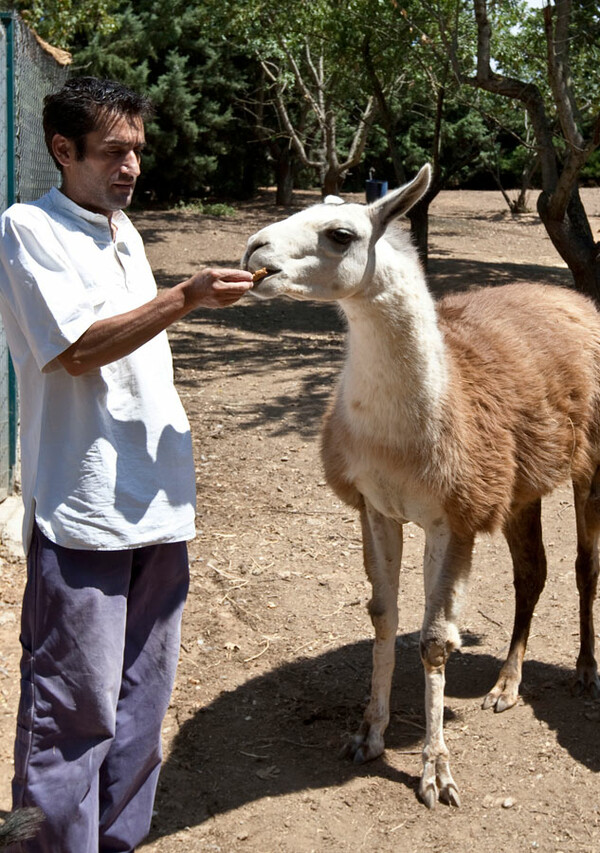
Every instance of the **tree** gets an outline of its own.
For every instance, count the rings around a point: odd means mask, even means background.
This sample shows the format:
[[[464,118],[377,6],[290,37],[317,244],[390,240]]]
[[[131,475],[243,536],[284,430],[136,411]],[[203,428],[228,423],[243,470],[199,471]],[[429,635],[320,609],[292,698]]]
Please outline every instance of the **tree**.
[[[513,32],[513,44],[494,42],[493,28],[503,10],[485,0],[472,0],[477,33],[476,67],[467,69],[449,39],[445,42],[459,78],[466,84],[524,105],[533,129],[540,166],[541,186],[537,207],[541,219],[553,244],[570,269],[576,288],[600,301],[600,254],[580,196],[578,182],[581,171],[600,144],[600,87],[597,70],[600,65],[600,15],[596,3],[589,0],[549,0],[542,11],[525,16],[525,10],[521,7],[524,24]]]
[[[361,87],[360,62],[355,46],[361,42],[352,3],[335,0],[316,0],[312,3],[293,6],[282,0],[244,0],[207,0],[204,6],[208,31],[242,42],[261,68],[263,85],[256,101],[256,136],[264,141],[286,139],[299,164],[317,176],[324,194],[339,192],[347,173],[360,162],[376,111],[375,99]]]
[[[428,207],[442,189],[459,182],[483,165],[482,155],[492,148],[494,135],[477,105],[466,99],[453,72],[451,60],[441,44],[433,24],[452,34],[454,41],[464,47],[473,42],[468,30],[468,19],[456,5],[440,2],[433,6],[421,0],[408,0],[400,5],[379,0],[355,0],[354,11],[361,14],[362,48],[366,81],[378,103],[380,123],[386,138],[395,180],[399,185],[407,181],[407,173],[414,172],[427,160],[432,165],[432,178],[428,191],[407,214],[411,224],[411,232],[423,262],[427,262],[428,224]]]
[[[88,36],[94,33],[110,34],[116,27],[115,11],[118,5],[118,0],[42,0],[16,0],[13,5],[29,26],[36,30],[39,35],[54,46],[69,50],[76,36],[83,34]]]
[[[110,36],[97,32],[89,39],[81,39],[74,47],[74,66],[76,71],[115,78],[150,96],[155,108],[155,115],[147,124],[147,147],[140,186],[159,200],[175,200],[205,195],[210,189],[210,180],[218,168],[218,159],[234,147],[230,139],[239,128],[234,125],[232,104],[245,78],[235,54],[224,41],[214,44],[203,34],[204,13],[200,5],[174,0],[138,0],[121,3],[115,16],[116,26]]]
[[[346,113],[344,117],[348,124],[354,118],[354,131],[343,155],[338,130],[341,118],[339,114],[343,100],[336,91],[337,76],[328,65],[325,49],[319,47],[315,56],[307,39],[299,56],[295,56],[291,48],[283,40],[280,45],[288,65],[292,71],[298,93],[311,110],[315,135],[312,139],[304,132],[304,128],[293,121],[292,111],[288,106],[287,88],[284,73],[280,64],[270,60],[260,59],[262,68],[272,85],[271,94],[276,112],[281,124],[289,136],[294,150],[303,166],[314,170],[318,175],[323,195],[338,193],[349,170],[360,162],[376,111],[376,102],[372,96],[367,97],[363,108],[357,108],[356,103],[346,101]]]

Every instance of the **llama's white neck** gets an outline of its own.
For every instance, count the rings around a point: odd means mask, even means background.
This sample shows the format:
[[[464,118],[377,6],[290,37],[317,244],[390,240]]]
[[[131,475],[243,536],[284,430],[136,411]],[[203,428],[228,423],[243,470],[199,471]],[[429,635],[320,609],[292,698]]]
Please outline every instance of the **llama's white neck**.
[[[430,442],[434,443],[439,439],[442,418],[449,392],[449,373],[445,346],[437,321],[434,303],[417,265],[409,277],[392,269],[382,271],[367,293],[341,302],[349,324],[347,357],[342,374],[341,386],[346,412],[355,432],[362,433],[364,437],[399,449]]]

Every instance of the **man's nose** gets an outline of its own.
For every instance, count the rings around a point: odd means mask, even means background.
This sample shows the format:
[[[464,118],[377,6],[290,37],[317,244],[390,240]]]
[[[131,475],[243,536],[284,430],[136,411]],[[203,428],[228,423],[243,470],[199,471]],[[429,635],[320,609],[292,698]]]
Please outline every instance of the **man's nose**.
[[[132,150],[127,154],[122,163],[121,170],[136,177],[139,176],[141,170],[139,158],[135,151]]]

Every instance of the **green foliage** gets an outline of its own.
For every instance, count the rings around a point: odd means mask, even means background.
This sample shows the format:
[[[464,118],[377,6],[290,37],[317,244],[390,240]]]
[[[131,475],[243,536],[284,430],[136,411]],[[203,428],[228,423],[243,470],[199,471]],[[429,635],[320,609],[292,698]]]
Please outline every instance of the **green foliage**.
[[[235,218],[237,214],[236,208],[226,203],[218,202],[211,203],[203,201],[199,199],[191,199],[188,201],[179,201],[176,206],[177,210],[189,213],[216,217]]]
[[[600,150],[596,149],[590,156],[588,160],[581,170],[581,181],[589,185],[596,186],[600,186]]]
[[[522,105],[457,84],[456,66],[469,76],[475,72],[477,35],[472,0],[317,0],[293,5],[287,0],[43,0],[16,0],[15,5],[45,39],[74,53],[73,73],[112,77],[150,95],[157,111],[147,125],[148,144],[139,188],[160,201],[187,200],[216,194],[242,197],[288,169],[303,186],[322,179],[328,163],[344,158],[352,146],[367,99],[376,94],[380,106],[360,162],[351,165],[346,188],[361,189],[370,169],[391,183],[413,173],[425,161],[438,162],[440,179],[461,186],[493,172],[509,186],[515,185],[536,152]],[[488,0],[487,9],[492,27],[492,65],[500,73],[536,84],[546,97],[549,121],[559,124],[549,89],[542,9],[529,7],[524,0]],[[600,14],[596,0],[572,0],[570,56],[581,127],[588,137],[600,105]],[[598,158],[593,156],[581,174],[585,180],[598,180]],[[303,160],[291,139],[303,147]]]
[[[155,107],[155,115],[147,124],[147,144],[139,187],[161,201],[204,195],[209,189],[211,176],[217,169],[219,157],[228,151],[234,128],[234,115],[231,105],[244,81],[235,62],[235,55],[223,42],[215,46],[203,33],[203,8],[177,0],[138,0],[138,2],[122,2],[116,15],[117,29],[109,36],[99,32],[87,40],[81,40],[74,53],[74,64],[81,72],[116,78],[149,95]]]
[[[537,85],[543,93],[551,115],[555,113],[549,86],[546,42],[544,32],[544,9],[537,7],[532,8],[520,3],[519,18],[507,28],[504,13],[499,13],[492,19],[494,31],[493,54],[499,72]],[[600,63],[600,8],[595,0],[572,0],[572,11],[568,47],[572,75],[569,82],[573,85],[573,94],[584,115],[588,111],[597,112],[600,102],[600,77],[598,70]],[[552,6],[550,10],[551,18],[557,14]]]
[[[88,37],[97,32],[109,36],[117,27],[115,15],[119,0],[42,0],[17,0],[14,5],[28,25],[35,29],[40,36],[53,45],[68,50],[77,36]]]
[[[361,56],[362,35],[359,22],[354,15],[354,3],[343,3],[338,0],[315,0],[311,3],[292,5],[281,0],[243,0],[205,0],[205,26],[216,42],[219,37],[243,46],[247,55],[254,58],[263,73],[259,84],[246,102],[248,111],[254,110],[256,137],[265,143],[274,159],[287,157],[284,140],[288,140],[298,162],[324,185],[341,181],[349,168],[353,168],[360,158],[366,133],[372,120],[369,107],[370,91],[364,86],[365,78]]]

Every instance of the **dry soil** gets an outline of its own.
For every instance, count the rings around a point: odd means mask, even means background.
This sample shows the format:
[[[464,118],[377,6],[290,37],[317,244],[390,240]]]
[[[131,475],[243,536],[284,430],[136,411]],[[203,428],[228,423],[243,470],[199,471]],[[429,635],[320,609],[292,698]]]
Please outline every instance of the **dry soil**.
[[[600,702],[571,696],[569,686],[579,645],[572,494],[566,485],[544,503],[545,539],[549,562],[548,583],[536,610],[518,706],[502,714],[481,710],[481,700],[494,681],[509,640],[514,603],[508,550],[500,536],[478,540],[467,605],[460,624],[464,645],[448,664],[445,731],[462,800],[461,809],[439,806],[429,813],[417,798],[424,728],[423,683],[417,640],[423,608],[421,568],[423,541],[420,529],[408,524],[401,582],[398,652],[386,753],[373,763],[358,767],[338,757],[346,737],[358,727],[369,689],[372,628],[366,610],[370,590],[363,573],[358,519],[332,495],[323,480],[318,451],[319,422],[343,356],[344,325],[332,306],[247,299],[224,311],[197,311],[171,329],[176,380],[191,421],[194,438],[198,491],[198,536],[191,546],[191,590],[185,614],[178,678],[164,728],[165,757],[151,836],[141,849],[155,853],[219,851],[223,853],[337,853],[344,851],[521,853],[530,850],[577,853],[600,851],[599,742]],[[513,219],[498,193],[445,192],[431,206],[429,280],[436,291],[473,284],[533,280],[569,283],[569,276],[534,212]],[[274,206],[272,192],[266,190],[229,220],[181,212],[134,212],[160,286],[170,286],[204,264],[238,265],[247,237],[260,226],[291,212]],[[8,809],[13,730],[18,688],[18,613],[25,572],[23,560],[1,549],[0,576],[0,804]],[[600,227],[600,190],[586,190],[583,197],[595,231]],[[294,210],[317,199],[314,193],[297,193]]]

